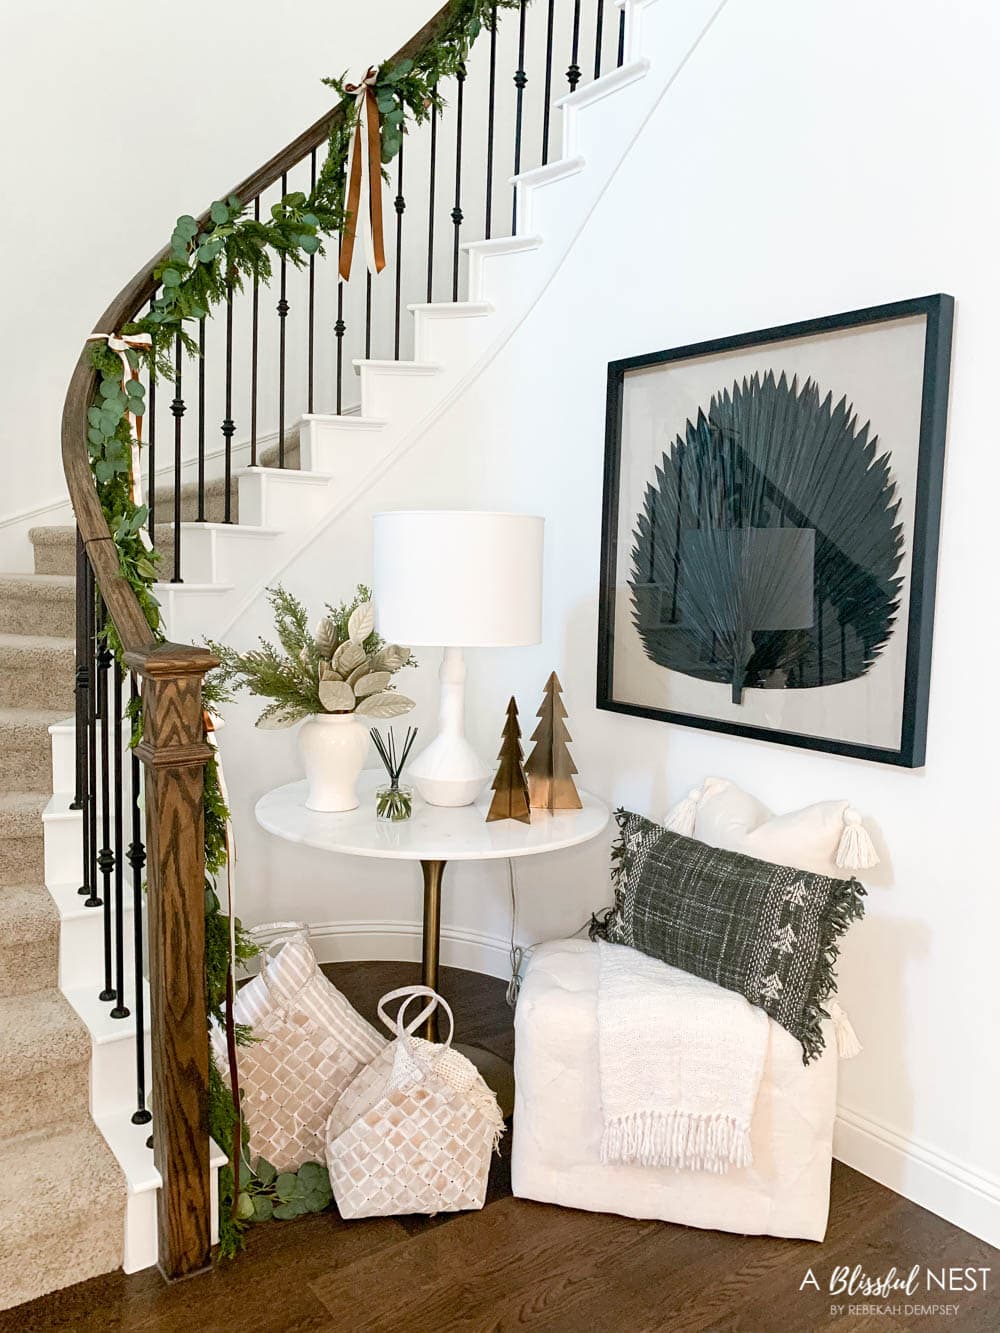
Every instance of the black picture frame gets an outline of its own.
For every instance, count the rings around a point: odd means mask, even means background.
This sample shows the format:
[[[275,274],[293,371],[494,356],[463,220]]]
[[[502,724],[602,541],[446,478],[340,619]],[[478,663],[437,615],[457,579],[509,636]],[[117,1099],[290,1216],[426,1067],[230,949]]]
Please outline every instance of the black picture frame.
[[[935,593],[944,470],[954,298],[940,293],[767,328],[612,361],[608,365],[598,631],[597,705],[598,709],[907,768],[918,768],[925,764]],[[913,514],[906,537],[910,550],[907,630],[899,747],[893,748],[697,715],[614,697],[616,584],[619,561],[619,530],[625,382],[630,372],[692,359],[895,320],[915,315],[926,317]]]

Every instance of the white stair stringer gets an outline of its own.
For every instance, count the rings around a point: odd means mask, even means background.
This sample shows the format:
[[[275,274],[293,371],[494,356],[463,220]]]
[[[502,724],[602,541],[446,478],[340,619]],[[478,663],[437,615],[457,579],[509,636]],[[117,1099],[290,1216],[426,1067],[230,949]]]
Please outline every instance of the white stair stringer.
[[[336,470],[337,484],[328,508],[310,528],[298,517],[296,546],[257,586],[241,588],[233,614],[213,628],[213,636],[225,638],[254,604],[267,584],[275,581],[427,432],[500,352],[546,290],[640,132],[713,23],[727,0],[691,0],[681,7],[654,0],[625,0],[625,64],[561,100],[563,159],[517,177],[518,235],[464,243],[461,248],[468,258],[467,301],[414,305],[415,361],[399,362],[366,360],[355,363],[361,378],[360,416],[310,414],[302,423],[303,466]],[[261,515],[247,516],[251,522],[263,523]]]

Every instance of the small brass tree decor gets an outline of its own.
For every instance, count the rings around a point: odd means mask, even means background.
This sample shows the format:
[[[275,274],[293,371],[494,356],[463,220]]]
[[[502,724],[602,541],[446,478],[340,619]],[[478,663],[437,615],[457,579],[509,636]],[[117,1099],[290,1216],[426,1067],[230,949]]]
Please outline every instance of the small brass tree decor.
[[[501,748],[499,755],[500,764],[492,785],[494,795],[486,818],[488,822],[504,819],[514,819],[530,824],[530,806],[528,786],[522,762],[523,754],[520,742],[521,733],[516,702],[512,695],[509,701]]]
[[[525,771],[528,777],[531,807],[551,810],[582,809],[582,803],[572,776],[578,772],[568,749],[568,744],[572,739],[565,723],[567,713],[561,698],[562,687],[556,673],[552,672],[546,683],[543,701],[536,715],[540,720],[531,738],[534,745],[525,765]]]

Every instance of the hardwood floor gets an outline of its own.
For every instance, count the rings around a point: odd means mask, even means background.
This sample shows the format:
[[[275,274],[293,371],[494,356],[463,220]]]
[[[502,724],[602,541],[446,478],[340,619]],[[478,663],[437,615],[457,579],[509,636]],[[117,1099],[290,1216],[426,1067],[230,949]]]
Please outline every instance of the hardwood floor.
[[[392,1333],[533,1329],[606,1333],[808,1333],[829,1329],[841,1333],[901,1333],[906,1330],[994,1333],[1000,1326],[1000,1253],[840,1164],[834,1164],[830,1229],[823,1245],[719,1233],[556,1208],[509,1197],[509,1134],[502,1157],[494,1162],[487,1205],[483,1212],[345,1223],[332,1213],[252,1228],[246,1253],[234,1263],[220,1263],[211,1274],[168,1287],[154,1270],[131,1276],[108,1274],[0,1315],[1,1333],[56,1333],[305,1333],[309,1330]],[[810,1266],[824,1288],[835,1264],[882,1275],[894,1265],[903,1275],[913,1266],[992,1268],[987,1292],[882,1299],[835,1297],[801,1285]],[[501,981],[445,968],[441,987],[455,1010],[458,1037],[510,1058],[514,1035]],[[356,1006],[374,1021],[376,1000],[386,990],[418,979],[415,964],[359,963],[324,968]],[[953,1315],[915,1315],[905,1305],[949,1303],[959,1306]],[[899,1312],[849,1312],[865,1305],[899,1307]]]

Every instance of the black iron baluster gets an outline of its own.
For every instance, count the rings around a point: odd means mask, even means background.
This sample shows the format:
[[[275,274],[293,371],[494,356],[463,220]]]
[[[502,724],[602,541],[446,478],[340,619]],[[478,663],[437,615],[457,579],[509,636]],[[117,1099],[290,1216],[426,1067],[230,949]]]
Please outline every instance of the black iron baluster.
[[[625,13],[624,8],[620,11],[619,19],[617,61],[618,68],[622,66],[624,62],[625,38]]]
[[[257,404],[258,372],[258,331],[259,309],[259,280],[255,274],[253,285],[252,295],[251,340],[251,425],[250,466],[257,466]],[[259,222],[260,214],[260,202],[258,196],[254,201],[254,219]]]
[[[131,1118],[134,1124],[147,1124],[152,1118],[146,1107],[145,1040],[144,1035],[143,908],[142,874],[146,857],[141,835],[141,796],[139,760],[131,749],[131,840],[127,853],[127,858],[132,871],[133,941],[134,957],[134,999],[136,1035],[137,1108]],[[133,713],[138,705],[139,694],[135,673],[130,674],[130,695]]]
[[[221,428],[224,444],[224,504],[223,523],[232,523],[232,440],[235,430],[235,425],[232,415],[233,364],[233,281],[230,275],[227,285],[226,326],[225,403],[225,413]]]
[[[111,844],[111,823],[109,749],[109,707],[108,670],[114,660],[104,632],[107,624],[107,612],[102,598],[98,595],[97,644],[97,668],[96,691],[98,703],[98,721],[100,732],[100,783],[102,843],[97,859],[101,880],[103,908],[104,988],[98,997],[103,1001],[116,1000],[112,974],[112,888],[111,877],[116,863]]]
[[[75,657],[74,680],[74,795],[69,809],[81,810],[86,808],[85,782],[86,772],[84,743],[87,692],[89,680],[86,639],[86,566],[88,562],[79,526],[76,531],[75,576]]]
[[[487,135],[485,220],[485,238],[489,239],[491,235],[494,158],[495,98],[497,43],[497,4],[492,4],[491,10],[490,54]]]
[[[433,298],[434,229],[435,209],[436,178],[437,127],[438,113],[436,101],[438,84],[434,84],[430,126],[430,157],[429,180],[427,287],[426,301],[431,302]]]
[[[461,207],[462,130],[463,120],[464,85],[466,76],[466,68],[462,63],[456,72],[457,92],[456,117],[456,159],[455,182],[455,201],[451,215],[454,226],[453,270],[452,297],[453,301],[458,302],[459,284],[460,230],[464,216]]]
[[[96,858],[97,848],[96,823],[96,694],[95,581],[89,559],[84,555],[83,624],[82,643],[86,677],[86,691],[82,702],[83,728],[78,731],[75,739],[83,771],[82,839],[83,845],[83,876],[79,893],[85,896],[84,906],[97,907],[103,904],[97,892]]]
[[[198,398],[198,451],[197,474],[197,521],[205,522],[205,360],[206,338],[206,322],[203,317],[199,322]]]
[[[372,327],[372,276],[369,269],[366,274],[365,353],[365,358],[369,359],[371,355]]]
[[[554,26],[554,14],[555,0],[549,0],[547,14],[545,70],[543,105],[543,120],[542,165],[548,163],[551,109],[552,64],[553,60]]]
[[[524,67],[525,58],[526,14],[527,0],[520,0],[519,18],[518,66],[513,78],[516,90],[515,132],[514,147],[514,176],[519,175],[521,162],[521,146],[523,115],[523,101],[524,89],[527,83],[527,77]],[[512,206],[512,236],[517,234],[517,186],[514,184]]]
[[[182,466],[182,422],[185,411],[185,405],[182,395],[182,345],[179,335],[175,340],[175,364],[174,397],[171,403],[171,411],[174,417],[174,532],[173,536],[174,556],[174,566],[171,582],[178,583],[182,581],[180,564],[181,544],[181,488]]]
[[[307,377],[307,412],[312,413],[314,409],[314,341],[315,291],[315,255],[311,254],[309,258],[308,299]],[[315,194],[317,173],[317,153],[315,147],[311,153],[310,161],[311,197]]]
[[[397,219],[396,232],[395,312],[394,319],[394,358],[399,361],[400,353],[401,319],[401,272],[402,250],[402,227],[403,215],[406,206],[403,191],[403,175],[404,147],[401,141],[398,156],[398,172],[397,193],[395,197],[394,204]]]
[[[338,238],[338,263],[337,318],[334,325],[336,341],[336,411],[338,416],[342,411],[343,367],[343,340],[346,329],[346,325],[343,318],[344,300],[344,281],[339,275],[339,270],[342,246],[342,234]]]
[[[604,0],[597,0],[594,71],[594,80],[598,79],[601,73],[604,15]]]
[[[155,468],[156,446],[156,375],[155,366],[151,365],[149,377],[149,386],[147,411],[143,419],[148,423],[148,443],[147,447],[148,461],[148,528],[151,544],[155,547],[155,507],[156,491]],[[149,309],[153,308],[152,301]]]
[[[279,376],[278,399],[278,467],[285,468],[285,444],[284,437],[285,415],[285,374],[286,352],[286,321],[290,306],[287,300],[287,261],[283,252],[280,262],[280,293],[277,311],[279,318]],[[287,192],[287,173],[283,173],[281,179],[282,199]]]
[[[574,7],[572,38],[571,61],[566,75],[571,93],[575,90],[581,78],[581,70],[578,62],[579,54],[579,46],[581,7],[580,0],[575,0]]]
[[[113,1019],[127,1018],[130,1012],[125,1003],[124,974],[124,936],[123,891],[124,868],[123,851],[124,822],[122,701],[122,673],[117,663],[112,662],[114,684],[113,699],[113,765],[115,830],[114,863],[115,886],[114,894],[115,1005],[109,1013]]]

